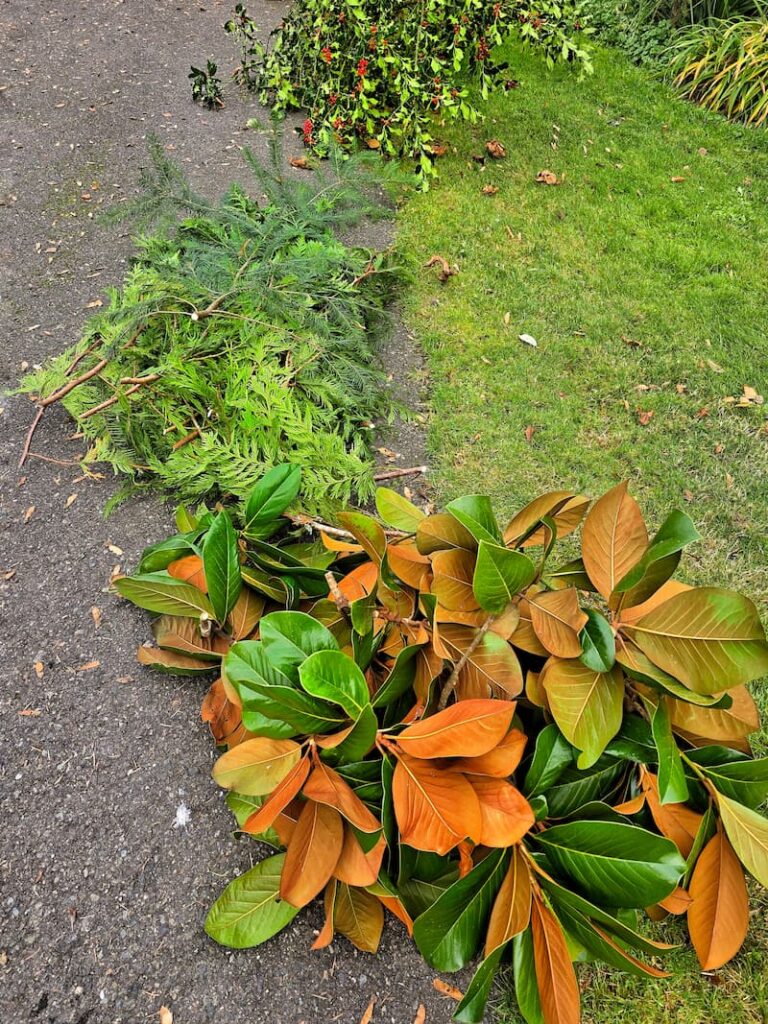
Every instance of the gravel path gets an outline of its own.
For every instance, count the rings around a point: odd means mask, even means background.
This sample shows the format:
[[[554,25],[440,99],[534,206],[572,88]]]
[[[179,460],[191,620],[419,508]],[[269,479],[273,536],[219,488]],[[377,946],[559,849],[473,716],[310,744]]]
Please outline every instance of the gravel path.
[[[231,839],[232,820],[209,774],[215,751],[198,715],[205,684],[152,675],[135,664],[135,649],[147,636],[146,617],[106,592],[113,566],[133,567],[143,546],[168,534],[171,515],[156,500],[131,501],[106,521],[100,515],[115,482],[83,479],[77,466],[31,459],[20,473],[15,467],[33,410],[27,399],[0,397],[0,614],[5,680],[0,697],[0,1017],[3,1024],[135,1024],[157,1020],[160,1005],[172,1007],[175,1024],[358,1022],[372,995],[379,998],[374,1020],[409,1024],[423,1001],[429,1024],[448,1024],[453,1006],[432,990],[433,973],[420,959],[399,925],[388,925],[378,959],[354,951],[342,938],[326,951],[311,953],[312,932],[321,922],[318,908],[303,914],[283,935],[255,951],[229,954],[209,941],[201,928],[206,909],[227,881],[249,866],[259,847]],[[215,0],[67,0],[34,6],[18,0],[0,0],[0,339],[0,374],[11,387],[22,371],[75,340],[92,304],[122,278],[131,247],[128,235],[95,222],[98,209],[135,188],[148,130],[156,132],[198,187],[214,194],[241,174],[238,145],[259,141],[242,127],[253,112],[232,93],[225,111],[210,114],[191,104],[186,76],[189,64],[216,55],[227,68],[234,51],[221,29],[231,4]],[[50,408],[35,437],[35,451],[68,463],[82,450],[62,409]],[[419,431],[410,429],[385,442],[403,453],[402,465],[423,461]],[[283,6],[269,1],[249,5],[261,25],[274,24]],[[399,373],[408,347],[401,331],[387,352]],[[173,827],[181,803],[192,811],[187,827]]]

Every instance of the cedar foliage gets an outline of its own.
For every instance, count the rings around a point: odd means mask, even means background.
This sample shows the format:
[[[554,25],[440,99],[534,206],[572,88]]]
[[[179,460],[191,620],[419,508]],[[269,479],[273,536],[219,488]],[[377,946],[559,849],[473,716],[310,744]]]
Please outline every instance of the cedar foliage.
[[[104,371],[71,391],[62,402],[90,443],[84,463],[105,462],[129,479],[115,501],[138,489],[154,489],[191,502],[209,495],[242,499],[267,467],[289,460],[303,468],[302,507],[311,512],[326,511],[356,495],[363,500],[372,494],[371,423],[389,417],[392,409],[376,359],[375,342],[388,323],[384,305],[394,273],[385,255],[345,244],[337,234],[364,218],[388,215],[378,183],[395,178],[394,170],[372,173],[379,157],[332,158],[326,171],[284,176],[279,135],[272,134],[268,164],[244,151],[261,203],[236,183],[216,205],[196,193],[156,140],[151,143],[151,165],[142,175],[140,197],[116,210],[116,216],[156,230],[138,236],[136,256],[121,288],[110,291],[108,305],[87,323],[80,342],[22,381],[21,390],[45,398],[67,383],[69,367],[79,355],[78,375],[107,359]],[[155,378],[135,386],[133,378]]]

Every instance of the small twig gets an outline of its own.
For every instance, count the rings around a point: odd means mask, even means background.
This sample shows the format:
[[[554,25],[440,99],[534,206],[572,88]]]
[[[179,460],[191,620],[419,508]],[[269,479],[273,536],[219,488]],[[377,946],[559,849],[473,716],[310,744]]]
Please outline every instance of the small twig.
[[[133,394],[137,391],[145,384],[151,383],[159,379],[159,374],[153,374],[139,380],[138,382],[121,394],[117,392],[111,397],[98,405],[91,408],[79,415],[78,419],[81,421],[94,415],[110,407],[119,401],[120,397],[127,397]]]
[[[158,373],[153,375],[149,375],[129,377],[124,377],[120,378],[120,384],[141,384],[150,382],[159,378]]]
[[[30,428],[27,434],[18,465],[18,469],[22,468],[28,456],[33,436],[45,409],[43,406],[39,406]]]
[[[74,358],[66,370],[64,376],[69,377],[81,360],[93,352],[104,341],[100,336],[94,343]]]
[[[374,481],[392,479],[404,476],[426,473],[428,470],[428,466],[417,466],[407,468],[395,469],[381,472],[373,476]]]
[[[200,435],[200,427],[196,427],[182,438],[173,444],[172,449],[173,451],[177,451]]]
[[[337,527],[334,527],[301,514],[286,514],[286,517],[295,525],[305,527],[310,530],[315,530],[356,542],[354,535],[348,531]],[[393,529],[385,529],[384,531],[387,536],[398,537],[402,537],[411,536],[407,532]]]
[[[325,573],[325,579],[328,584],[330,593],[338,609],[345,614],[348,610],[350,605],[349,599],[342,593],[332,572],[330,570]]]
[[[454,691],[460,674],[476,650],[481,644],[484,637],[496,619],[496,615],[490,615],[484,622],[460,659],[455,665],[441,692],[438,704],[438,711],[444,710],[451,695]]]
[[[108,365],[109,360],[104,358],[87,371],[44,399],[39,403],[42,408],[46,408],[51,405],[61,400],[75,388],[96,376]]]
[[[80,464],[80,460],[63,460],[44,455],[40,453],[30,451],[26,454],[28,458],[33,458],[58,465],[65,466],[76,466]]]

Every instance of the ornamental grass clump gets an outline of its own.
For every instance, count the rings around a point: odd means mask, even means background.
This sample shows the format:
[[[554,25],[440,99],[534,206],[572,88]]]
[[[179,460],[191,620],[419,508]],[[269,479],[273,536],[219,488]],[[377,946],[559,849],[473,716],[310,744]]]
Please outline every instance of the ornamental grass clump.
[[[639,916],[683,915],[703,969],[716,970],[738,953],[749,927],[745,870],[768,886],[768,822],[757,810],[768,795],[768,758],[752,758],[748,737],[760,724],[746,684],[768,673],[768,645],[754,606],[745,596],[715,587],[694,588],[672,579],[685,546],[700,539],[689,516],[674,510],[652,537],[625,483],[595,500],[567,491],[543,494],[500,529],[488,499],[471,495],[449,502],[444,512],[428,516],[394,491],[377,491],[378,517],[345,511],[332,526],[286,511],[300,489],[298,468],[285,466],[270,471],[253,490],[237,528],[226,510],[178,511],[179,534],[145,552],[137,575],[116,580],[118,593],[154,614],[155,647],[140,647],[139,661],[170,672],[216,674],[201,711],[222,751],[212,770],[242,831],[278,850],[229,884],[209,912],[205,929],[215,941],[234,948],[254,947],[279,932],[311,901],[322,894],[326,920],[313,948],[325,948],[338,932],[363,951],[376,952],[387,910],[402,923],[430,966],[454,972],[480,956],[478,969],[455,1013],[457,1021],[480,1022],[497,969],[510,959],[520,1011],[530,1024],[571,1024],[579,1020],[579,990],[572,960],[596,959],[629,973],[664,977],[660,956],[670,947],[644,934]],[[558,542],[581,527],[580,557],[562,564],[553,556]]]
[[[375,155],[333,161],[327,170],[292,178],[283,171],[278,137],[273,135],[271,163],[264,166],[247,150],[244,157],[254,174],[259,201],[235,184],[217,205],[196,194],[156,143],[152,146],[153,168],[144,173],[142,197],[118,209],[141,224],[163,218],[162,228],[138,237],[136,255],[122,288],[110,292],[106,307],[88,321],[79,343],[24,380],[20,390],[37,396],[38,410],[22,461],[42,410],[60,400],[90,445],[82,464],[106,463],[127,480],[117,500],[134,491],[150,489],[194,502],[210,495],[243,499],[267,467],[289,460],[303,468],[302,508],[327,513],[356,494],[361,500],[373,495],[373,426],[389,419],[393,407],[377,359],[377,342],[389,327],[385,305],[395,277],[386,255],[342,243],[337,232],[368,216],[388,215],[379,187],[388,172]],[[182,216],[181,222],[168,224],[168,214]]]

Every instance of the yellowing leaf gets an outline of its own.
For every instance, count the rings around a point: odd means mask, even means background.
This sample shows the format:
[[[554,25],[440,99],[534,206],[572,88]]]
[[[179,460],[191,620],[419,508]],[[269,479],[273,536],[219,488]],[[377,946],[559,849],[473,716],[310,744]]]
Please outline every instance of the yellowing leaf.
[[[727,837],[719,831],[707,844],[697,860],[690,884],[691,905],[688,910],[688,926],[691,940],[703,970],[714,970],[724,965],[737,954],[746,936],[749,923],[748,895],[743,870]]]
[[[476,841],[481,831],[481,813],[478,797],[464,775],[446,770],[428,762],[401,755],[395,768],[392,789],[394,808],[402,842],[415,848],[444,855],[457,846],[460,841],[468,837]]]
[[[601,594],[608,600],[619,582],[640,559],[648,546],[647,530],[637,502],[627,493],[627,483],[623,482],[609,491],[595,503],[586,517],[582,533],[582,552],[584,564],[590,579]]]
[[[504,532],[504,541],[507,546],[514,547],[520,546],[525,547],[544,544],[545,532],[542,527],[533,529],[543,516],[553,519],[557,528],[558,539],[568,535],[578,526],[586,511],[590,501],[586,497],[567,491],[548,492],[536,498],[521,510],[510,522]]]
[[[212,773],[214,779],[220,786],[247,795],[264,795],[270,793],[292,769],[301,756],[301,749],[298,743],[288,739],[275,739],[264,737],[255,737],[222,755],[215,764]]]
[[[718,794],[717,801],[722,821],[731,844],[740,861],[760,883],[763,887],[768,888],[768,820],[754,810],[743,806],[722,794]]]
[[[453,549],[435,553],[431,560],[434,576],[431,591],[445,608],[472,611],[479,607],[473,591],[473,577],[476,560],[475,553],[460,549]]]
[[[596,762],[621,725],[623,714],[624,683],[621,670],[616,666],[608,673],[595,672],[576,660],[551,659],[546,665],[541,676],[541,682],[547,696],[549,708],[560,730],[568,741],[582,751],[577,762],[579,769],[588,768]]]
[[[485,948],[485,957],[489,956],[491,952],[527,928],[530,920],[532,891],[528,866],[519,846],[514,846],[509,868],[495,899],[488,927]]]
[[[742,686],[733,688],[729,693],[732,703],[730,708],[718,708],[702,707],[683,701],[673,699],[668,701],[671,720],[674,731],[686,738],[694,741],[720,742],[733,747],[737,741],[742,741],[760,727],[759,712],[753,699],[746,688]]]
[[[344,829],[341,816],[334,808],[308,800],[304,804],[290,839],[281,876],[280,897],[295,907],[302,907],[309,903],[325,886],[332,876],[342,850]]]
[[[232,638],[237,641],[249,637],[256,627],[265,607],[265,599],[247,586],[242,586],[236,602],[229,615],[229,621],[232,631]]]
[[[387,559],[391,570],[406,584],[418,590],[424,589],[431,569],[430,561],[428,557],[419,553],[414,541],[410,540],[388,546],[387,553]]]
[[[406,728],[397,738],[398,745],[408,756],[417,758],[476,757],[486,754],[499,744],[509,729],[515,708],[514,703],[485,699],[458,702],[441,711]]]
[[[576,588],[570,587],[560,590],[545,592],[537,595],[530,600],[530,611],[533,628],[538,638],[548,652],[562,658],[577,658],[581,653],[581,643],[578,635],[588,620],[588,616],[580,608]]]
[[[168,573],[173,577],[188,583],[207,594],[206,582],[202,559],[196,555],[189,555],[170,563],[167,569]]]
[[[520,693],[523,687],[522,671],[516,655],[508,643],[490,630],[483,637],[479,646],[475,648],[460,675],[458,691],[462,696],[487,697],[489,693],[513,697]],[[436,653],[455,662],[459,661],[475,639],[477,629],[446,623],[435,629],[433,642]]]
[[[299,793],[309,774],[310,766],[309,758],[306,756],[299,760],[271,793],[269,797],[256,812],[249,816],[243,825],[243,831],[255,835],[259,835],[267,831],[273,824],[276,819]]]
[[[376,897],[364,889],[356,888],[340,883],[337,890],[334,912],[334,924],[337,931],[345,936],[359,949],[365,952],[375,953],[378,949],[384,922],[383,906]]]

